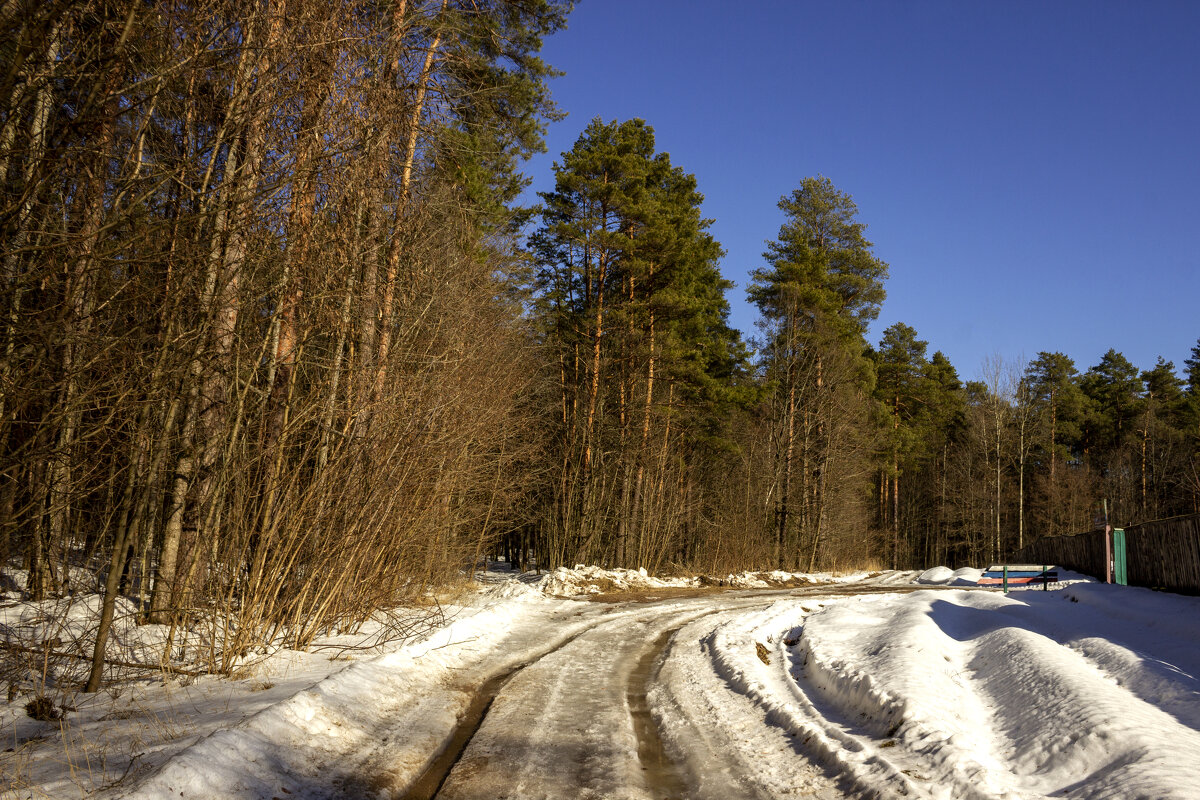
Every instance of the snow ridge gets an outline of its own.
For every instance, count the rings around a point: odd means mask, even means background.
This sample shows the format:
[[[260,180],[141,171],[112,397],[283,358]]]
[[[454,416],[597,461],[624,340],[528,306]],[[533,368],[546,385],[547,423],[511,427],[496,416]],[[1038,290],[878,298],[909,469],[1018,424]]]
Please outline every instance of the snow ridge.
[[[772,723],[802,740],[807,749],[859,792],[872,797],[989,798],[1187,798],[1200,783],[1200,647],[1200,601],[1093,583],[1059,591],[1013,593],[946,590],[813,601],[789,599],[725,622],[704,639],[715,672],[762,708]],[[769,665],[757,655],[757,644],[768,644]]]

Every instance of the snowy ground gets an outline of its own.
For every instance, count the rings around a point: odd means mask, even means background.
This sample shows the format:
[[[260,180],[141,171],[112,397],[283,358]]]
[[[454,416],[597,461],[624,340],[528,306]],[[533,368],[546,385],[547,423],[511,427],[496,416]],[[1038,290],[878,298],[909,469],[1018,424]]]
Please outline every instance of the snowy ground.
[[[447,610],[448,623],[418,641],[369,651],[337,649],[275,654],[251,678],[146,680],[82,700],[58,723],[26,718],[21,696],[1,709],[1,797],[301,798],[430,796],[441,780],[428,766],[465,719],[483,716],[437,796],[441,798],[662,797],[1195,798],[1200,781],[1200,599],[1067,580],[1050,590],[993,591],[966,588],[979,571],[861,574],[834,584],[830,576],[730,576],[716,583],[791,588],[713,589],[680,580],[584,568],[539,578],[491,573],[484,588]],[[638,602],[596,603],[556,595],[638,592]],[[494,701],[471,708],[479,687],[493,678]]]

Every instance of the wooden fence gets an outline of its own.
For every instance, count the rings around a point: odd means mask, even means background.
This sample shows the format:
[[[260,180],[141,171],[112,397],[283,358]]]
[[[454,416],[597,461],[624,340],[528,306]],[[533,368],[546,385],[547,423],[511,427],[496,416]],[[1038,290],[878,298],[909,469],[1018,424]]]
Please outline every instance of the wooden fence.
[[[1041,538],[1017,552],[1012,560],[1020,563],[1055,565],[1077,572],[1103,579],[1106,573],[1105,564],[1106,551],[1103,531],[1096,531],[1087,533]]]
[[[1151,587],[1192,594],[1200,593],[1200,514],[1136,524],[1125,528],[1128,581],[1130,585]],[[1103,579],[1106,573],[1104,534],[1100,530],[1071,536],[1047,537],[1034,542],[1015,554],[1014,559],[1023,563],[1052,564]]]

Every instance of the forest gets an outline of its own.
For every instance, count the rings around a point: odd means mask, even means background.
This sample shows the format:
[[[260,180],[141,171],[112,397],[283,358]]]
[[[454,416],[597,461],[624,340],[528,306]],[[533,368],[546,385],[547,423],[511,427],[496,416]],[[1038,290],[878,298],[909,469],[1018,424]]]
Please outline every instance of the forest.
[[[571,5],[561,0],[209,0],[200,4],[0,1],[0,258],[0,566],[25,574],[32,599],[102,592],[99,653],[120,597],[133,601],[142,620],[182,627],[222,619],[213,668],[226,670],[248,646],[285,637],[293,646],[425,593],[500,552],[525,569],[587,563],[713,575],[745,569],[823,570],[983,565],[1040,536],[1090,530],[1101,499],[1119,524],[1200,511],[1200,340],[1185,364],[1134,365],[1113,348],[1090,367],[1050,349],[1025,362],[991,359],[971,381],[905,323],[871,337],[890,267],[876,255],[851,194],[819,175],[778,187],[784,221],[745,290],[761,316],[756,332],[732,329],[721,257],[693,174],[658,149],[648,121],[593,119],[554,166],[554,188],[523,207],[524,163],[561,115],[549,94],[554,68],[538,56],[543,39],[565,26]]]

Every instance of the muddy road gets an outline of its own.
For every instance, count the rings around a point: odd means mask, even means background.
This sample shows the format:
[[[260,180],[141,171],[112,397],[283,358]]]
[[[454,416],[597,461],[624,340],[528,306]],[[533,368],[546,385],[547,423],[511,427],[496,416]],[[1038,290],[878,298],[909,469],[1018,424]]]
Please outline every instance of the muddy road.
[[[781,591],[704,591],[617,598],[618,602],[581,603],[577,616],[587,627],[547,647],[541,656],[490,677],[479,689],[446,749],[415,783],[395,795],[413,800],[493,800],[497,798],[700,798],[767,798],[780,796],[779,777],[764,780],[755,754],[781,748],[793,751],[790,796],[829,800],[845,797],[834,776],[808,759],[789,733],[763,718],[758,726],[726,725],[730,703],[743,703],[742,715],[754,712],[749,701],[718,680],[697,680],[675,662],[688,655],[694,672],[695,653],[704,653],[710,632],[733,616],[767,606],[782,598],[826,598],[866,593],[906,591],[923,587],[820,585]],[[546,631],[547,642],[554,640],[554,631]],[[661,680],[665,669],[673,678]]]

